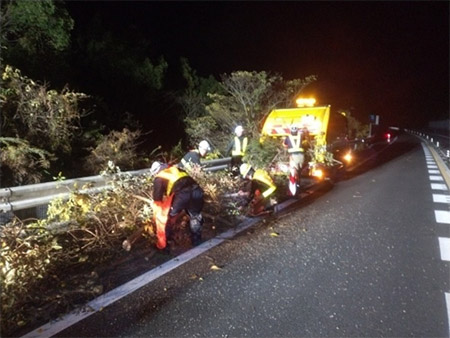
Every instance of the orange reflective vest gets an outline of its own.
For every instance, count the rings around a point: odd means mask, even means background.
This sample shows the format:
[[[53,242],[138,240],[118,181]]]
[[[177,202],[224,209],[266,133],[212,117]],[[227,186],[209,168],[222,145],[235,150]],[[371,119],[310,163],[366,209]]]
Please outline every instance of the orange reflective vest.
[[[153,206],[152,206],[154,214],[153,216],[156,227],[157,242],[156,245],[158,249],[163,249],[166,247],[167,243],[165,230],[168,219],[169,213],[171,207],[174,194],[172,192],[173,187],[176,181],[183,177],[188,176],[185,172],[181,171],[176,167],[170,167],[163,170],[154,177],[157,178],[162,178],[168,181],[166,192],[166,197],[161,201],[153,201]]]

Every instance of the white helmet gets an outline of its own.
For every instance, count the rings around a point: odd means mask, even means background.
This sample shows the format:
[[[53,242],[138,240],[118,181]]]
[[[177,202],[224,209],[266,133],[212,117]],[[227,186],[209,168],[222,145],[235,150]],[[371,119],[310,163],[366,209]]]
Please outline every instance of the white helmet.
[[[243,126],[239,125],[234,129],[235,134],[242,133],[243,133],[244,129]]]
[[[199,143],[198,148],[200,150],[204,150],[205,152],[209,152],[211,149],[209,143],[205,140],[203,140]]]
[[[248,174],[252,168],[252,166],[251,165],[247,163],[243,163],[240,167],[240,174],[245,178]]]
[[[162,163],[158,161],[156,161],[152,163],[150,170],[151,175],[153,176],[157,174],[161,169],[162,165]]]

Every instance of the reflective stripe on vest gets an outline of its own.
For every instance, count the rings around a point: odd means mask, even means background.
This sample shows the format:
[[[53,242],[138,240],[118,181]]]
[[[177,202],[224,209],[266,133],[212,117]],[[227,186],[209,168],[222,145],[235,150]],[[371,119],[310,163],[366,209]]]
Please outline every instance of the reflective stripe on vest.
[[[188,176],[188,174],[182,171],[178,170],[178,168],[174,166],[163,170],[155,176],[161,178],[168,180],[167,190],[166,191],[166,195],[168,196],[171,194],[173,186],[180,178]]]
[[[299,152],[303,152],[304,150],[301,146],[301,133],[299,132],[296,136],[290,135],[288,135],[291,144],[291,148],[288,149],[288,153]]]
[[[267,172],[261,169],[256,169],[254,175],[253,174],[253,179],[261,182],[269,186],[269,188],[265,190],[262,194],[264,198],[266,198],[273,193],[276,189],[276,187],[272,179]]]
[[[232,156],[244,156],[247,147],[248,141],[247,137],[244,137],[243,140],[242,149],[241,147],[241,143],[239,137],[235,136],[234,143],[234,148],[232,151]]]

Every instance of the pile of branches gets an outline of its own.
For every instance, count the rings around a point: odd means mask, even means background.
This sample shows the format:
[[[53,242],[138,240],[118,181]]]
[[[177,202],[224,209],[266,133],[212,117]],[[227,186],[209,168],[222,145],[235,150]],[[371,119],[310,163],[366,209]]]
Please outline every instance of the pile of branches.
[[[122,172],[112,162],[103,173],[107,178],[109,188],[97,194],[85,192],[88,187],[84,186],[72,192],[67,200],[57,199],[50,203],[46,220],[22,220],[15,218],[0,229],[0,244],[1,256],[0,260],[1,306],[1,329],[4,334],[9,335],[23,327],[32,327],[35,323],[47,321],[88,301],[103,293],[104,289],[95,270],[98,265],[103,264],[124,253],[122,246],[124,240],[141,228],[145,229],[145,236],[152,245],[156,240],[152,219],[151,196],[153,178],[147,175],[133,176]],[[236,214],[235,209],[224,196],[237,190],[237,182],[225,173],[206,173],[200,171],[193,176],[205,191],[205,212],[232,221]]]

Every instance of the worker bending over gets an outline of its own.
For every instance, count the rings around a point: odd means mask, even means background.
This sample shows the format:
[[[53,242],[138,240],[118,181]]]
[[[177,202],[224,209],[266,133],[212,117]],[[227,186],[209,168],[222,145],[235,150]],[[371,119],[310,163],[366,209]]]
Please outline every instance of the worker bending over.
[[[240,190],[239,195],[247,197],[247,202],[250,207],[248,214],[250,216],[256,216],[266,211],[270,204],[270,198],[276,190],[276,186],[267,171],[260,169],[253,169],[251,165],[245,163],[240,166],[240,173],[243,179],[248,180],[248,183],[242,192]]]
[[[157,161],[152,164],[150,171],[154,177],[153,188],[153,202],[154,220],[156,224],[157,232],[157,247],[163,250],[166,246],[167,239],[171,237],[171,228],[181,211],[185,210],[188,214],[190,218],[190,228],[192,245],[195,246],[201,243],[201,235],[203,220],[201,213],[204,202],[203,198],[204,192],[194,179],[184,171],[174,166],[169,166],[165,164]]]

